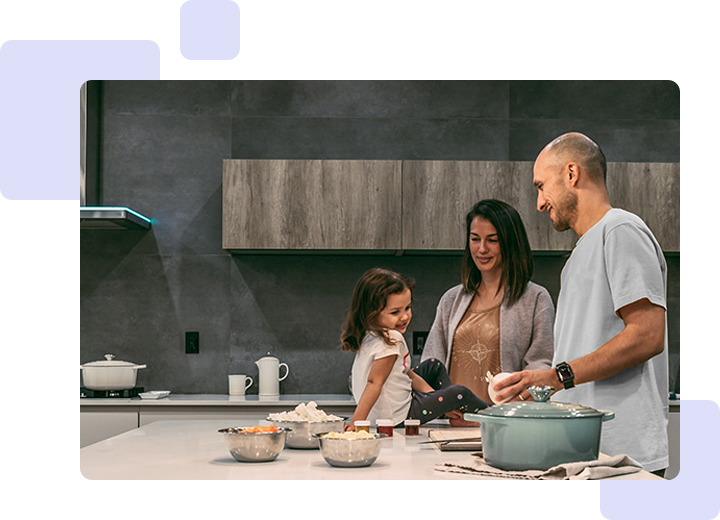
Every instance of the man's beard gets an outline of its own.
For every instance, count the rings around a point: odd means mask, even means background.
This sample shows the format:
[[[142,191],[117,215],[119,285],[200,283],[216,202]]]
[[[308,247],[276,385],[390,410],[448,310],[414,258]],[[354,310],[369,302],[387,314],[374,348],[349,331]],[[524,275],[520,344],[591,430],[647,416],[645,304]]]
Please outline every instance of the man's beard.
[[[553,206],[555,217],[553,221],[553,225],[557,231],[565,231],[571,228],[571,224],[577,219],[577,211],[578,201],[577,196],[570,191],[564,189],[557,201],[558,205]]]

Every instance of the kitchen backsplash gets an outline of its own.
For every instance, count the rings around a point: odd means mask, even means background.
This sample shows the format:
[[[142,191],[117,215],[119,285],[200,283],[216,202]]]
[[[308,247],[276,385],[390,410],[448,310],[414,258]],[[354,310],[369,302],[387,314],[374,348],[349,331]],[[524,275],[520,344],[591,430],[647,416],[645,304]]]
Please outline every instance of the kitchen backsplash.
[[[280,384],[282,393],[345,393],[353,355],[338,349],[340,329],[355,281],[368,267],[383,266],[415,276],[414,320],[405,337],[412,343],[412,332],[429,330],[441,293],[459,282],[459,254],[385,256],[328,254],[230,255],[221,248],[222,160],[228,158],[533,160],[537,150],[554,136],[566,130],[585,131],[602,145],[610,162],[679,162],[679,91],[672,82],[444,82],[432,81],[348,82],[276,81],[126,82],[102,81],[100,166],[103,204],[126,204],[154,219],[151,231],[81,230],[81,363],[96,360],[111,352],[118,358],[148,365],[138,373],[138,384],[149,390],[167,389],[177,393],[226,393],[228,373],[258,374],[254,361],[270,352],[291,367],[289,377]],[[679,391],[679,334],[680,254],[668,253],[668,317],[671,390]],[[534,280],[547,288],[556,301],[564,256],[537,253]],[[200,354],[185,354],[185,331],[200,332]],[[622,110],[601,100],[620,98]],[[247,393],[257,393],[257,380]]]

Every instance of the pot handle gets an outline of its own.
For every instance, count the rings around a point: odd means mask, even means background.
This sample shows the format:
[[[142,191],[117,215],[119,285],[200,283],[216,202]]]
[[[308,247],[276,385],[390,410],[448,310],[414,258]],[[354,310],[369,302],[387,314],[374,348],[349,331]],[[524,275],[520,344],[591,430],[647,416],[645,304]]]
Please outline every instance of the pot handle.
[[[607,410],[598,410],[604,414],[602,417],[602,422],[607,421],[615,418],[615,413],[611,411]]]
[[[283,381],[289,374],[289,369],[288,365],[284,363],[280,363],[279,367],[285,367],[286,371],[285,375],[283,377],[279,378],[279,381]]]
[[[139,365],[132,368],[138,369],[141,369],[146,368],[146,365]]]

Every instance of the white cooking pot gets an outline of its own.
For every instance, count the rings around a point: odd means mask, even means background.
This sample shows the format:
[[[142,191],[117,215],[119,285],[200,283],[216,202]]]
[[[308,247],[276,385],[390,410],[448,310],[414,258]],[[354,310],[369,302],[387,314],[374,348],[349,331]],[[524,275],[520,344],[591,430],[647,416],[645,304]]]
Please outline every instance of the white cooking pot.
[[[137,370],[146,368],[146,365],[138,365],[124,361],[114,361],[114,354],[107,354],[104,361],[96,361],[87,363],[81,366],[83,382],[84,387],[91,390],[122,390],[134,388],[136,384]]]

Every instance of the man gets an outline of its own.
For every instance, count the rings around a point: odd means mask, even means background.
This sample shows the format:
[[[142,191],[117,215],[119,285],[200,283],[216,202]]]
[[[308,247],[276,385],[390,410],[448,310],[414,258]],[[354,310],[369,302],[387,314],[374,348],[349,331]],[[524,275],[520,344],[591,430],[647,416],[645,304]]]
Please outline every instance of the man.
[[[526,388],[533,385],[548,385],[561,392],[557,400],[614,411],[616,419],[603,423],[601,451],[610,455],[627,454],[648,470],[662,475],[668,464],[667,423],[668,417],[668,367],[666,321],[666,264],[660,247],[651,232],[640,218],[624,210],[612,208],[606,188],[606,160],[599,146],[583,134],[572,132],[556,138],[541,151],[533,165],[534,183],[538,191],[537,210],[548,212],[556,231],[572,229],[579,238],[562,272],[554,334],[555,338],[554,369],[517,372],[495,385],[500,400],[510,397],[522,401],[530,398]]]

